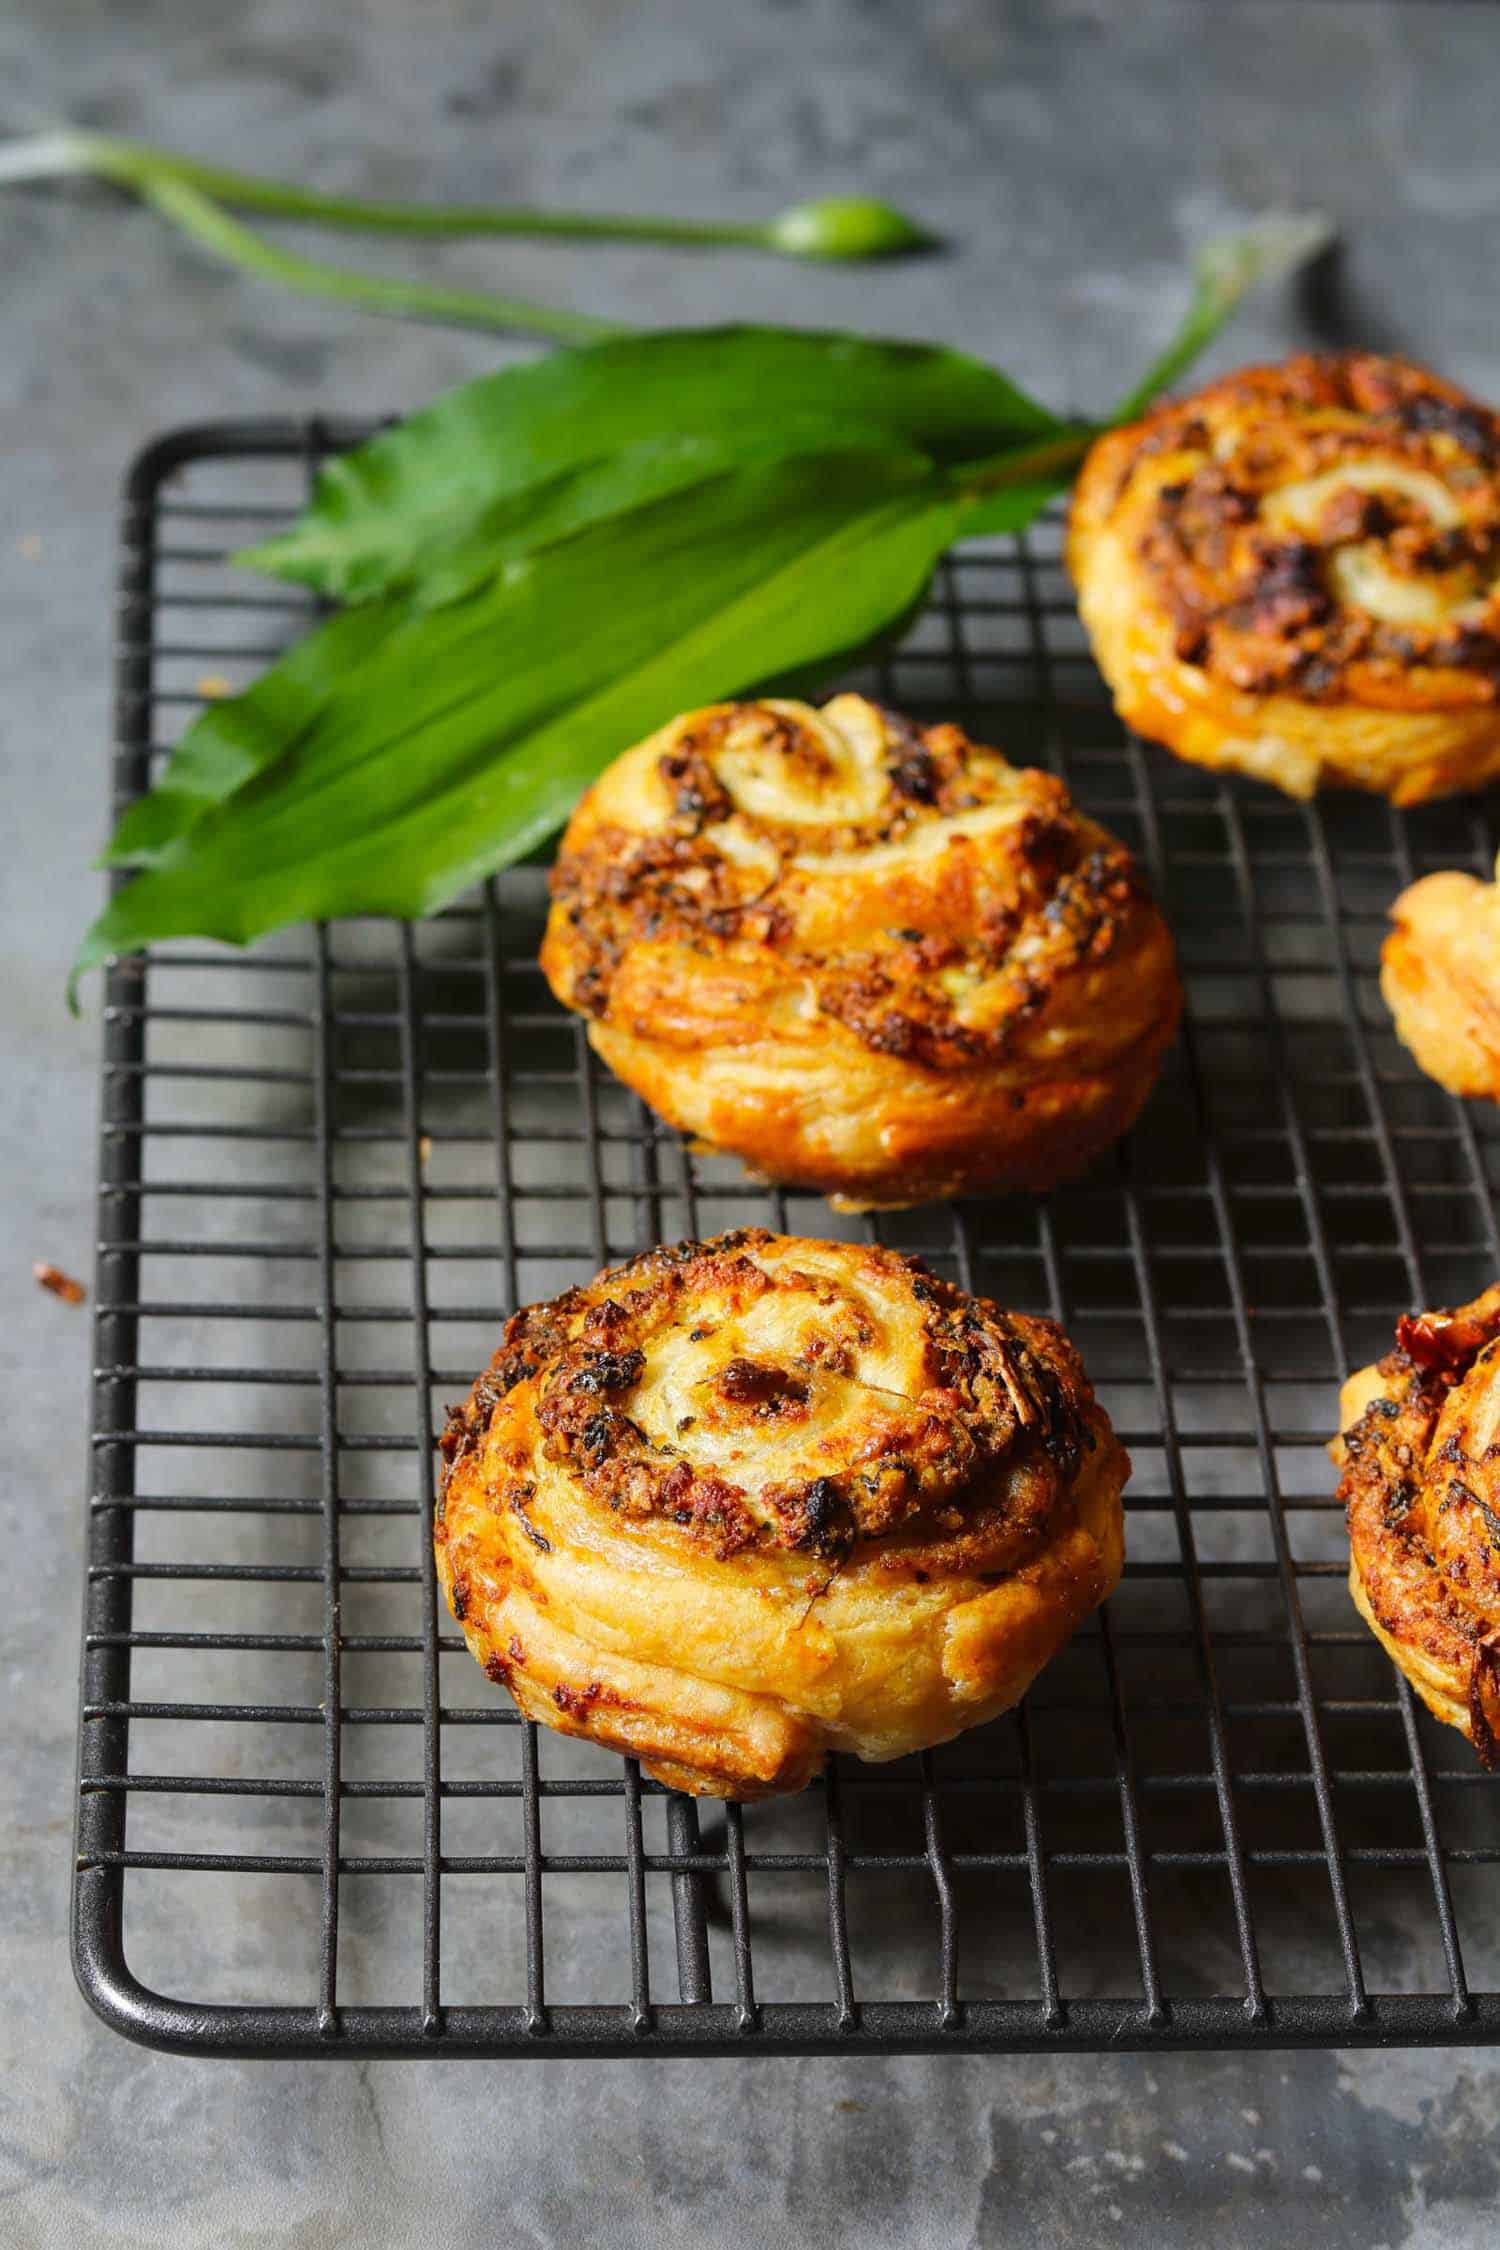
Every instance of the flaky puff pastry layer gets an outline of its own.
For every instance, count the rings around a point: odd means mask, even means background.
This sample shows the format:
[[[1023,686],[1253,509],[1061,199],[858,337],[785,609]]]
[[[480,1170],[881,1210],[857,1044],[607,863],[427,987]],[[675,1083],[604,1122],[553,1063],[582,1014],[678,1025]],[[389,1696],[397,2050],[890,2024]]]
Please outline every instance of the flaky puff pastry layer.
[[[1118,1579],[1124,1552],[1120,1495],[1130,1467],[1067,1339],[1051,1321],[1010,1315],[932,1276],[918,1260],[875,1247],[780,1237],[756,1230],[652,1252],[510,1319],[498,1355],[449,1424],[434,1540],[439,1576],[473,1655],[535,1721],[637,1757],[661,1780],[691,1793],[746,1799],[801,1789],[835,1748],[883,1761],[944,1741],[1008,1708]]]
[[[1398,1324],[1396,1351],[1350,1378],[1341,1396],[1342,1433],[1331,1449],[1343,1472],[1339,1492],[1346,1506],[1350,1543],[1350,1590],[1361,1615],[1435,1715],[1468,1736],[1485,1767],[1500,1765],[1500,1290],[1498,1283],[1465,1308],[1407,1316]]]
[[[1455,1095],[1500,1100],[1500,882],[1486,883],[1462,871],[1443,871],[1421,879],[1401,894],[1390,911],[1393,927],[1382,948],[1381,988],[1401,1039],[1427,1074]]]
[[[1500,420],[1464,393],[1409,363],[1370,355],[1299,358],[1230,376],[1100,438],[1086,459],[1073,496],[1067,551],[1082,616],[1123,720],[1187,760],[1209,767],[1238,769],[1306,798],[1324,781],[1363,787],[1407,805],[1477,786],[1500,771]]]
[[[581,800],[560,849],[541,965],[558,997],[590,1018],[590,1040],[611,1069],[674,1125],[774,1180],[816,1188],[850,1207],[909,1204],[978,1186],[1042,1188],[1078,1172],[1139,1113],[1177,1024],[1180,996],[1170,936],[1124,846],[1079,813],[1055,778],[1012,766],[950,725],[921,728],[852,694],[816,710],[794,701],[719,704],[684,716],[618,759]]]

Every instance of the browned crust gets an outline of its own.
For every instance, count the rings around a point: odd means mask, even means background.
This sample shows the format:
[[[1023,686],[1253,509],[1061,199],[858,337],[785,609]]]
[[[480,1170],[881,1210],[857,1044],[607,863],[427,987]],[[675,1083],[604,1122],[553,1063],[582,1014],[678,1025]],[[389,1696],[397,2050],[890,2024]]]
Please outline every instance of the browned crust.
[[[1243,766],[1301,795],[1323,778],[1381,789],[1403,803],[1479,783],[1500,765],[1500,418],[1460,390],[1406,361],[1357,354],[1302,357],[1232,375],[1102,438],[1088,456],[1073,495],[1068,557],[1098,657],[1127,721],[1196,762]]]
[[[1176,1027],[1180,999],[1170,939],[1129,852],[1077,812],[1055,778],[1013,768],[949,724],[924,728],[849,696],[818,713],[791,703],[721,705],[688,715],[623,759],[581,803],[560,849],[542,965],[558,997],[591,1018],[591,1039],[610,1067],[682,1130],[742,1156],[765,1175],[870,1205],[909,1202],[975,1185],[1042,1187],[1081,1169],[1136,1116]],[[875,742],[881,762],[850,811],[844,726]],[[752,803],[735,786],[747,759],[761,783]]]
[[[440,1578],[474,1655],[534,1719],[638,1756],[675,1785],[741,1797],[803,1786],[832,1744],[883,1758],[944,1737],[1008,1704],[1119,1576],[1120,1492],[1128,1467],[1071,1346],[1052,1322],[1004,1313],[931,1275],[919,1261],[874,1247],[797,1241],[750,1231],[650,1253],[511,1319],[493,1363],[449,1421],[434,1539]]]
[[[1347,1426],[1335,1446],[1349,1531],[1351,1592],[1366,1621],[1435,1714],[1468,1736],[1485,1766],[1500,1765],[1500,1312],[1499,1283],[1457,1311],[1411,1315],[1398,1324],[1396,1350],[1346,1385]]]
[[[1426,876],[1403,892],[1391,908],[1392,929],[1382,948],[1381,987],[1400,1037],[1427,1075],[1458,1096],[1500,1099],[1500,888],[1461,871],[1445,871]]]

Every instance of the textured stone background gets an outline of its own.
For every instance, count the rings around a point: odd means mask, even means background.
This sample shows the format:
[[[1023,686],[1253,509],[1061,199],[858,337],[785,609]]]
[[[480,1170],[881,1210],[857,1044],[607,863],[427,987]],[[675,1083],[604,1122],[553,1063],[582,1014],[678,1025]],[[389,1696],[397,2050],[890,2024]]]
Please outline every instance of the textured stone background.
[[[0,733],[7,788],[3,934],[5,1189],[0,1208],[10,1313],[0,1336],[7,1395],[7,1783],[0,1988],[0,2238],[8,2245],[449,2244],[503,2235],[509,2244],[1098,2243],[1478,2246],[1494,2242],[1500,2069],[1480,2055],[435,2068],[189,2064],[136,2051],[97,2026],[73,1991],[64,1953],[87,1346],[84,1316],[32,1292],[33,1257],[89,1270],[95,1025],[62,1012],[63,970],[98,887],[84,862],[102,832],[114,493],[127,456],[162,424],[230,412],[400,408],[496,360],[486,339],[388,323],[285,297],[218,271],[141,212],[84,190],[8,196],[0,206],[5,315],[0,327],[0,605],[7,656]],[[0,122],[21,127],[57,113],[341,189],[747,213],[848,185],[890,194],[958,239],[953,256],[895,272],[833,271],[625,249],[604,253],[461,244],[420,253],[435,269],[662,323],[738,312],[942,336],[998,358],[1048,396],[1097,405],[1168,329],[1188,241],[1271,202],[1323,204],[1346,229],[1337,280],[1242,320],[1220,361],[1309,339],[1404,345],[1494,395],[1500,384],[1491,281],[1500,174],[1494,139],[1495,25],[1483,7],[1317,0],[1294,5],[863,0],[509,0],[348,0],[337,8],[296,0],[12,0],[0,23]]]

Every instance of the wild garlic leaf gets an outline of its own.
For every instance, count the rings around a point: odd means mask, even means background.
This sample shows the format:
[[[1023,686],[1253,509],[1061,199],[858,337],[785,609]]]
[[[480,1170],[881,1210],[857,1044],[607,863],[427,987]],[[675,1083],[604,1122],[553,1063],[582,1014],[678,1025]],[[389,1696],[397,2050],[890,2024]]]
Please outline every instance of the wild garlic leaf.
[[[917,600],[954,532],[960,506],[941,473],[920,453],[819,453],[737,469],[599,524],[500,571],[465,601],[422,610],[391,596],[340,616],[312,634],[242,699],[238,736],[218,744],[224,760],[269,755],[171,842],[112,901],[87,934],[73,973],[160,939],[192,934],[243,942],[287,922],[350,913],[413,916],[435,910],[493,867],[518,857],[558,827],[584,786],[611,756],[686,705],[748,690],[776,676],[862,645]]]
[[[566,353],[471,382],[326,467],[313,506],[288,535],[241,558],[359,605],[399,594],[418,609],[468,599],[506,565],[673,492],[687,493],[728,470],[813,452],[915,448],[937,463],[958,463],[984,447],[1047,443],[1061,426],[998,373],[947,349],[759,327],[653,335]],[[302,736],[330,695],[361,693],[371,635],[345,623],[287,657],[248,694],[212,705],[188,731],[154,790],[126,813],[104,858],[112,866],[150,866],[216,804]]]
[[[838,334],[746,326],[635,336],[545,357],[462,386],[326,466],[310,508],[288,534],[241,553],[237,560],[349,603],[404,589],[420,600],[457,598],[499,560],[530,552],[639,501],[743,463],[839,448],[910,448],[952,465],[1054,434],[1062,425],[997,371],[949,349]]]
[[[501,571],[521,569],[526,558],[511,555],[499,523],[475,534],[467,548],[444,559],[420,595],[393,593],[348,609],[298,643],[245,693],[209,705],[182,737],[153,789],[125,812],[101,860],[118,868],[156,865],[213,808],[287,753],[296,753],[338,700],[357,703],[380,673],[376,660],[387,639],[422,611],[472,597],[478,599]],[[700,455],[690,463],[681,449],[661,467],[661,477],[641,475],[633,516],[675,492],[684,504],[722,479],[726,470],[706,470]],[[597,627],[576,616],[566,623],[574,637],[597,639]],[[511,664],[511,655],[497,642],[488,653],[492,669]],[[620,506],[593,527],[628,518],[623,497]],[[640,465],[621,456],[622,479]],[[854,450],[833,444],[826,458]],[[903,454],[890,452],[872,458],[902,461]],[[560,511],[567,501],[561,490],[554,496]],[[757,466],[753,454],[742,466]]]
[[[242,558],[354,605],[310,634],[244,695],[212,706],[188,731],[156,787],[121,822],[109,858],[141,870],[88,932],[73,976],[110,954],[182,934],[239,940],[305,916],[427,912],[552,834],[588,781],[622,747],[684,707],[769,684],[825,680],[845,655],[908,621],[944,548],[959,534],[1020,529],[1069,479],[1095,431],[1050,415],[991,368],[933,348],[756,327],[627,338],[553,357],[466,385],[328,468],[309,512],[290,533]],[[1202,255],[1193,304],[1173,343],[1114,412],[1127,417],[1203,348],[1250,285],[1284,273],[1327,241],[1319,223],[1273,221]]]

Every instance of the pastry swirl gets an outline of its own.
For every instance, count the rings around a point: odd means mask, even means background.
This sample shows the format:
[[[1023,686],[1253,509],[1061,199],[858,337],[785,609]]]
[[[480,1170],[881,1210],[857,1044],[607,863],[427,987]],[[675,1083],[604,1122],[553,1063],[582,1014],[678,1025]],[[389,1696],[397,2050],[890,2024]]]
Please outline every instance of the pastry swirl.
[[[500,1351],[448,1423],[434,1541],[439,1576],[473,1655],[535,1721],[638,1757],[662,1781],[696,1794],[749,1798],[801,1789],[835,1748],[882,1761],[943,1741],[1009,1707],[1118,1579],[1124,1551],[1120,1494],[1130,1468],[1070,1343],[1051,1321],[1009,1314],[931,1275],[920,1260],[871,1246],[796,1239],[750,1230],[649,1252],[508,1321]]]
[[[1500,770],[1500,418],[1457,388],[1402,360],[1357,354],[1301,358],[1232,375],[1101,438],[1087,457],[1074,494],[1067,552],[1082,615],[1123,720],[1189,761],[1248,772],[1305,798],[1324,780],[1371,788],[1404,805],[1477,786]]]
[[[950,724],[921,728],[852,694],[816,710],[795,701],[724,703],[685,715],[617,760],[583,798],[562,841],[541,964],[557,997],[589,1018],[591,1042],[610,1068],[674,1125],[779,1181],[816,1188],[853,1207],[908,1204],[976,1186],[1040,1188],[1080,1171],[1140,1111],[1175,1028],[1181,1000],[1170,937],[1126,848],[1078,812],[1052,776],[1014,768]]]
[[[1396,1350],[1346,1382],[1340,1403],[1343,1432],[1333,1449],[1344,1470],[1338,1493],[1346,1505],[1350,1542],[1350,1590],[1362,1616],[1434,1714],[1467,1735],[1485,1767],[1500,1766],[1500,1346],[1499,1283],[1463,1309],[1410,1315],[1398,1323]]]
[[[1382,948],[1381,987],[1399,1036],[1426,1073],[1454,1095],[1500,1100],[1500,882],[1486,883],[1463,871],[1443,871],[1423,878],[1403,892],[1391,909],[1392,929]]]

